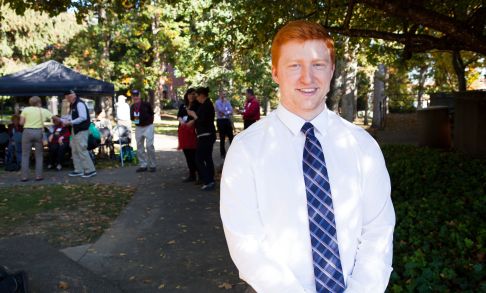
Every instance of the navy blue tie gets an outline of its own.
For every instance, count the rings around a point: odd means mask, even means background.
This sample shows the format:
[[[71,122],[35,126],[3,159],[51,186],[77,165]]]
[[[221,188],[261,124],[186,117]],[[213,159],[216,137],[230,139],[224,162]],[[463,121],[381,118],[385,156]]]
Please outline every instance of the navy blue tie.
[[[301,130],[306,137],[303,154],[303,171],[306,188],[309,222],[316,289],[317,293],[326,292],[344,292],[345,288],[344,280],[339,253],[331,190],[324,155],[321,145],[314,134],[314,126],[307,121],[303,126]]]

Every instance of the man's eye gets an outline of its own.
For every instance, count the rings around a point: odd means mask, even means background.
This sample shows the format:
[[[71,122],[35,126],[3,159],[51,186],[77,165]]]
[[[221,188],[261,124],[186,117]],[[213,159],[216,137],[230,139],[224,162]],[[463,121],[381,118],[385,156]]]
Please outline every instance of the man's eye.
[[[314,67],[318,69],[323,69],[327,66],[326,65],[325,63],[318,63],[314,64]]]
[[[300,68],[300,65],[298,64],[290,64],[288,67],[291,69],[296,69]]]

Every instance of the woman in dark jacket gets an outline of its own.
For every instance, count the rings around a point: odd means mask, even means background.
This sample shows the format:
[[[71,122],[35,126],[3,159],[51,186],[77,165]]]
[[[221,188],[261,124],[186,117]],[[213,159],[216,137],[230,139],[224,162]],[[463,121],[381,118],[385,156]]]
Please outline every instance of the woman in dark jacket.
[[[214,124],[215,112],[214,107],[211,101],[208,97],[209,92],[209,88],[205,87],[199,87],[196,89],[197,99],[200,105],[197,111],[188,110],[188,115],[194,117],[197,137],[196,160],[199,172],[204,185],[200,188],[205,191],[213,190],[215,188],[214,173],[214,165],[212,155],[213,149],[213,145],[216,139],[216,129]]]
[[[179,121],[178,134],[178,143],[179,141],[178,149],[181,149],[184,153],[189,171],[189,176],[182,182],[188,182],[195,181],[197,172],[196,156],[197,138],[195,128],[195,123],[194,118],[188,115],[187,110],[197,111],[199,103],[196,100],[196,90],[193,88],[189,88],[184,95],[184,103],[180,105],[177,116]]]

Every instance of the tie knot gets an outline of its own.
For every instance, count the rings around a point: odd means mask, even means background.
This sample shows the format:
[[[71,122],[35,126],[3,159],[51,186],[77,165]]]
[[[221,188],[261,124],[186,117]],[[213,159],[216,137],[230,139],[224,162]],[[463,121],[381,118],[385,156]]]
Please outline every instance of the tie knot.
[[[306,122],[302,127],[301,130],[307,138],[308,135],[309,136],[314,136],[314,127],[310,122]]]

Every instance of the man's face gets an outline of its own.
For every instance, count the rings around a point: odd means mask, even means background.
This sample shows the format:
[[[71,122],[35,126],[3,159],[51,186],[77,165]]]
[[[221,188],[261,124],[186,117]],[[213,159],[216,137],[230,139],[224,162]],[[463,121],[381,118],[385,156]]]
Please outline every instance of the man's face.
[[[329,51],[324,42],[320,40],[309,40],[303,42],[291,41],[281,46],[280,51],[280,56],[277,64],[277,68],[272,67],[272,76],[275,82],[279,85],[282,105],[288,110],[306,120],[310,120],[317,116],[325,107],[325,102],[326,96],[329,91],[330,84],[334,70],[334,66],[331,59]]]
[[[74,94],[67,94],[69,95],[65,95],[66,100],[71,104],[73,104],[76,99],[76,95]]]
[[[202,104],[203,103],[204,103],[207,97],[205,95],[201,94],[197,94],[196,98],[198,102]]]
[[[134,103],[136,103],[140,102],[141,98],[140,100],[140,95],[138,94],[133,94],[132,97]]]

